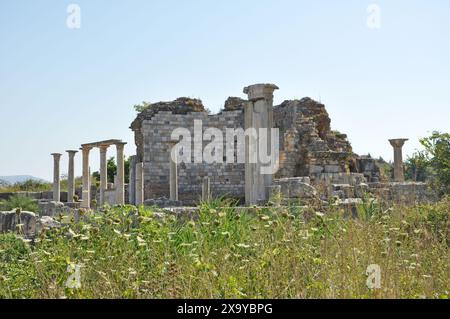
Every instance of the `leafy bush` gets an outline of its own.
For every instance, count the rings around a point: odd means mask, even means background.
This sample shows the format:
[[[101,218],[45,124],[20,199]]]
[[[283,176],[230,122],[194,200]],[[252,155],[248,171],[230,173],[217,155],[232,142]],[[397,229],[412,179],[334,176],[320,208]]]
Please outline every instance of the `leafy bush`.
[[[417,181],[425,181],[429,182],[439,195],[443,195],[450,194],[450,134],[446,133],[435,132],[429,137],[421,139],[420,142],[424,148],[424,150],[419,151],[405,161],[405,175],[407,179]]]
[[[21,259],[26,259],[31,251],[30,247],[22,240],[13,234],[0,234],[0,262],[6,263]]]
[[[421,143],[424,147],[426,156],[429,161],[429,166],[432,170],[433,182],[436,187],[441,194],[450,194],[450,134],[446,133],[434,132],[431,136],[427,138],[421,139]]]
[[[413,154],[413,156],[408,158],[405,162],[405,179],[420,182],[425,182],[429,179],[431,175],[430,166],[430,162],[427,155],[424,151],[420,151]]]
[[[3,211],[10,211],[17,208],[21,208],[24,212],[25,211],[37,212],[38,208],[38,204],[37,204],[36,200],[20,195],[13,195],[7,200],[0,201],[0,210]]]

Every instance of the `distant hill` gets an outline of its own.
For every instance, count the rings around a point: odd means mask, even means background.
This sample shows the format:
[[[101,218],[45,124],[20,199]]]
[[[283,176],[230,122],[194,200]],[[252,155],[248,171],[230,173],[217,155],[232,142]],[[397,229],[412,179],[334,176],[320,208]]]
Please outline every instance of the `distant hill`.
[[[17,175],[15,176],[0,176],[0,186],[13,185],[17,183],[21,183],[31,180],[39,182],[48,183],[48,182],[40,178],[35,177],[30,175]]]

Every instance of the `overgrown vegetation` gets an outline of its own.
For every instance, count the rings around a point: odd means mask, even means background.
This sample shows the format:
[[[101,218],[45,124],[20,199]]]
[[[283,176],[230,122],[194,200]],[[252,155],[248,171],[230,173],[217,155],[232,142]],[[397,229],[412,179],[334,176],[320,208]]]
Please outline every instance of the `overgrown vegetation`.
[[[123,206],[85,215],[90,223],[73,223],[56,230],[46,231],[31,244],[11,235],[0,235],[0,298],[425,298],[448,298],[450,289],[449,246],[449,221],[450,201],[447,199],[435,205],[410,208],[398,207],[384,210],[374,202],[367,202],[359,209],[360,219],[348,218],[343,210],[331,209],[326,212],[303,211],[298,208],[254,208],[244,213],[232,206],[230,202],[215,201],[201,204],[198,218],[181,221],[169,215],[157,215],[156,210]],[[367,266],[377,263],[381,268],[381,289],[371,290],[367,286]],[[75,265],[81,265],[81,287],[75,289],[65,287]],[[138,218],[132,218],[138,212]]]
[[[107,162],[107,177],[108,183],[114,183],[114,178],[117,173],[117,165],[114,157],[110,157]],[[130,158],[128,157],[129,158],[125,158],[124,164],[125,176],[125,183],[129,183],[130,163]],[[92,174],[94,179],[97,183],[99,186],[100,177],[100,173],[101,172],[97,171]]]
[[[405,164],[406,173],[406,177],[411,180],[420,181],[429,181],[434,189],[435,189],[441,194],[450,194],[450,134],[446,133],[435,132],[429,137],[421,139],[420,142],[424,149],[416,152],[412,157],[408,158]]]
[[[149,102],[144,101],[140,104],[137,104],[133,106],[136,112],[139,113],[140,113],[147,109],[151,106],[151,103]]]
[[[0,186],[0,193],[11,192],[35,192],[50,191],[52,187],[52,184],[35,180],[26,180],[28,181],[17,183],[13,185],[6,185]]]
[[[0,200],[0,211],[10,211],[16,209],[20,209],[24,211],[37,212],[38,208],[38,206],[37,201],[28,197],[20,195],[13,195],[7,200]]]

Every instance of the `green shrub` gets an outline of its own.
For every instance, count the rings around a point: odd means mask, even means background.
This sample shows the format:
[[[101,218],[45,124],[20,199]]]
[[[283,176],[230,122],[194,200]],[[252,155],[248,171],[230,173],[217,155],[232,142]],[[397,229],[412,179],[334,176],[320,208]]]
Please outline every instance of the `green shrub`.
[[[439,192],[442,194],[450,194],[450,134],[446,133],[434,132],[431,136],[427,138],[421,139],[420,143],[424,146],[426,154],[429,160],[429,166],[431,167],[434,180],[434,184]]]
[[[38,205],[36,200],[20,195],[13,195],[7,200],[0,201],[0,210],[3,211],[10,211],[14,209],[19,208],[24,211],[25,211],[37,212],[38,208]]]

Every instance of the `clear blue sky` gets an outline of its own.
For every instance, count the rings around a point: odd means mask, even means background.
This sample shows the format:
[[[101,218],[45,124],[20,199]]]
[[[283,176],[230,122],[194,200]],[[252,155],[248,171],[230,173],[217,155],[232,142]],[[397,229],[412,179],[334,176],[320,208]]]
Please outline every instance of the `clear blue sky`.
[[[242,87],[261,82],[275,83],[281,88],[276,93],[275,104],[284,100],[309,96],[325,103],[332,119],[332,127],[348,134],[355,151],[393,159],[389,138],[406,137],[411,139],[404,149],[410,155],[418,146],[417,139],[434,130],[450,131],[450,2],[446,0],[327,1],[239,0],[216,1],[206,0],[173,1],[39,0],[0,1],[0,175],[30,174],[47,179],[52,177],[52,160],[49,154],[79,147],[81,143],[118,137],[128,142],[127,155],[134,153],[133,134],[128,128],[135,115],[132,106],[144,100],[153,102],[187,96],[200,98],[212,111],[218,111],[228,96],[243,96]],[[73,30],[66,27],[67,7],[72,2],[81,7],[81,29]],[[367,28],[367,6],[375,2],[381,7],[381,29]],[[98,155],[95,151],[91,161],[93,171],[98,168]],[[81,172],[81,156],[77,157],[77,175]],[[62,173],[67,171],[66,155],[62,162]]]

